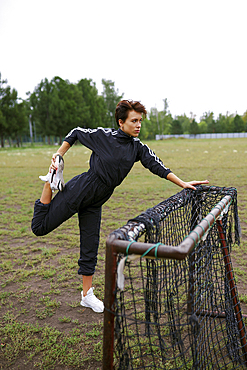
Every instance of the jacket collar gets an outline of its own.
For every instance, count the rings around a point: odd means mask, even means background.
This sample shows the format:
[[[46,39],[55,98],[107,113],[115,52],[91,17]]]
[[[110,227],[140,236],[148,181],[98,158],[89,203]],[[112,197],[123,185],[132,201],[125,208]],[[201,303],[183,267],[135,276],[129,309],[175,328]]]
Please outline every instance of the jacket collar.
[[[125,141],[133,141],[134,138],[131,136],[130,136],[127,134],[122,130],[121,129],[120,127],[117,131],[117,137],[120,138]]]

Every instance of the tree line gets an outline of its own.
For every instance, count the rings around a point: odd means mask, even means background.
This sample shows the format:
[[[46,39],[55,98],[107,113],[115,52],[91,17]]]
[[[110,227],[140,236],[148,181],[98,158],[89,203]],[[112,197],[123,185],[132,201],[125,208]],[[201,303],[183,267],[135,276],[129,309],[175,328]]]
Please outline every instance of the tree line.
[[[113,81],[102,79],[103,93],[99,94],[95,84],[91,79],[82,79],[77,83],[72,83],[57,76],[50,80],[45,78],[36,86],[33,92],[28,92],[25,100],[18,98],[18,92],[7,85],[7,79],[3,80],[0,72],[0,143],[3,148],[7,139],[10,144],[14,141],[19,147],[24,137],[32,142],[37,141],[37,137],[42,139],[46,138],[49,145],[55,140],[61,144],[63,138],[74,127],[92,128],[101,127],[117,129],[115,118],[115,108],[118,102],[122,99],[124,94],[120,94]],[[162,135],[171,134],[223,133],[232,132],[247,132],[247,110],[243,116],[230,114],[221,115],[215,120],[213,112],[206,112],[197,123],[192,113],[190,118],[185,115],[173,117],[168,108],[168,102],[165,98],[162,112],[153,107],[143,121],[140,136],[141,141],[154,139],[156,134]]]

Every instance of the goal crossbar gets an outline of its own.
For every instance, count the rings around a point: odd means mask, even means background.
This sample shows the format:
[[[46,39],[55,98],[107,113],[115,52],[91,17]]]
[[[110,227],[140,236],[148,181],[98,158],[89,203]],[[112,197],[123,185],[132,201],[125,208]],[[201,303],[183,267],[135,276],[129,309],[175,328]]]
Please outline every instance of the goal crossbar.
[[[224,210],[228,207],[232,200],[231,195],[226,195],[211,211],[195,228],[178,246],[173,246],[161,244],[162,245],[157,246],[157,258],[168,258],[180,260],[185,259],[189,255],[196,245],[203,237],[207,233],[210,228],[216,221],[221,215]],[[155,249],[152,247],[155,247],[156,243],[150,243],[136,242],[131,244],[128,250],[128,254],[135,254],[142,255],[150,249],[147,256],[155,257]],[[106,243],[106,248],[112,247],[116,250],[114,252],[125,253],[130,243],[129,241],[123,240],[118,239],[114,233],[108,236]],[[130,230],[135,227],[134,223],[130,228]]]

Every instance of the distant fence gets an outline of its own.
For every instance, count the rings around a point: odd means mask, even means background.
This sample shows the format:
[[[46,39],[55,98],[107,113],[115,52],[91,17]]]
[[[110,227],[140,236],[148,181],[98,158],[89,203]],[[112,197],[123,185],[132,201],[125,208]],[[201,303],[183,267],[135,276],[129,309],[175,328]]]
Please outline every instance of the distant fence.
[[[247,138],[247,132],[243,132],[245,133],[209,133],[193,135],[192,134],[172,135],[156,135],[155,138],[156,140],[160,140],[174,138],[196,139],[212,139],[231,138]]]

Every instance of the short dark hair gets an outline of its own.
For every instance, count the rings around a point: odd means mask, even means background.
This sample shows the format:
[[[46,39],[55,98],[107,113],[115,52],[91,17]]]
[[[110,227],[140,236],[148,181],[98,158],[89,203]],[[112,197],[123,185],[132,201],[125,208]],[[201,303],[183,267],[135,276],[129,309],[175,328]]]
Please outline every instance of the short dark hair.
[[[135,111],[143,114],[143,118],[145,118],[147,114],[146,108],[138,101],[128,100],[122,100],[117,104],[115,112],[115,117],[117,125],[119,126],[119,119],[121,119],[124,123],[126,119],[127,119],[129,111],[135,110],[133,111]]]

